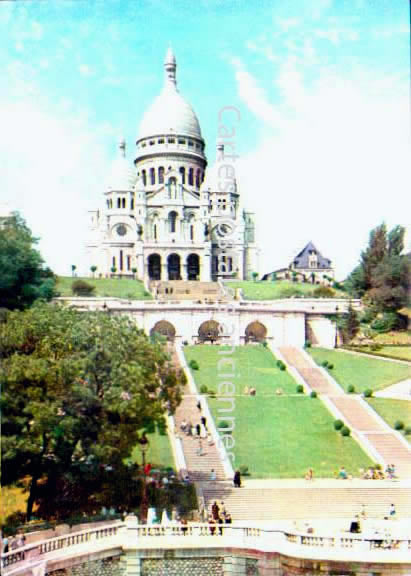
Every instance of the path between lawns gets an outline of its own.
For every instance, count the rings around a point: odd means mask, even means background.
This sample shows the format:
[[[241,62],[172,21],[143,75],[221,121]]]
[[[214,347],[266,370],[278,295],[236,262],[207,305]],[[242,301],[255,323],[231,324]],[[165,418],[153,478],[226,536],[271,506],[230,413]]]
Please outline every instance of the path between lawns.
[[[354,355],[362,357],[366,357],[374,359],[377,359],[385,361],[390,362],[411,366],[411,361],[401,360],[402,359],[389,358],[384,356],[380,356],[376,354],[371,354],[364,352],[360,352],[352,350],[348,350],[343,348],[338,348],[337,350],[345,353]]]

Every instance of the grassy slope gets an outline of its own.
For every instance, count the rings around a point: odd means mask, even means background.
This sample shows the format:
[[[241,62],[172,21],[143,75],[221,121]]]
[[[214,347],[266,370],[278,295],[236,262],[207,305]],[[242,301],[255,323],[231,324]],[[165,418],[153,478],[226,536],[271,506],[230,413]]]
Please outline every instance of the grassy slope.
[[[274,282],[268,281],[259,281],[255,282],[251,281],[231,281],[226,283],[227,286],[233,289],[238,288],[242,289],[243,295],[246,300],[271,300],[285,298],[295,296],[310,296],[317,286],[307,283],[294,283],[290,281],[278,281]],[[346,297],[346,293],[336,290],[336,297]]]
[[[394,423],[398,420],[402,420],[405,427],[411,426],[411,402],[406,400],[382,398],[371,398],[367,400],[370,404],[391,427],[394,427]],[[406,435],[405,438],[411,443],[411,435]]]
[[[303,396],[257,397],[245,397],[235,398],[235,409],[233,415],[235,419],[234,440],[235,466],[247,465],[253,477],[258,478],[276,477],[283,478],[303,477],[309,467],[313,468],[316,477],[332,477],[343,464],[352,475],[358,475],[358,469],[369,466],[371,461],[352,438],[344,438],[333,429],[333,418],[320,401]],[[208,399],[215,421],[218,415],[219,399]],[[225,414],[220,414],[220,418],[224,419]]]
[[[198,387],[205,383],[209,389],[218,390],[218,382],[223,381],[217,370],[218,360],[223,357],[233,358],[236,378],[226,378],[236,383],[235,410],[230,414],[218,413],[218,408],[227,408],[227,402],[222,403],[218,398],[209,398],[209,404],[216,423],[218,414],[221,422],[229,416],[235,416],[235,427],[234,431],[236,466],[247,465],[255,478],[280,477],[302,477],[309,467],[313,467],[317,477],[332,477],[341,465],[345,465],[348,470],[355,474],[362,468],[370,464],[369,460],[352,438],[344,438],[333,430],[333,418],[319,400],[294,395],[296,384],[287,372],[282,372],[275,366],[275,360],[270,351],[261,346],[236,347],[234,354],[225,356],[218,353],[222,348],[215,346],[193,346],[184,349],[187,360],[195,359],[199,364],[200,370],[192,372]],[[244,386],[254,386],[257,391],[256,397],[242,395]],[[285,396],[275,396],[275,390],[280,387],[284,390]]]
[[[218,384],[227,379],[220,375],[224,373],[224,364],[219,371],[217,362],[226,357],[233,361],[235,377],[231,379],[236,388],[236,394],[242,394],[245,387],[255,387],[258,394],[274,394],[277,388],[281,388],[285,394],[296,393],[296,383],[286,371],[281,371],[276,365],[276,360],[270,350],[261,346],[248,346],[236,347],[234,354],[227,355],[221,354],[228,347],[212,346],[186,346],[184,350],[187,362],[194,359],[198,362],[200,370],[193,372],[198,388],[203,384],[218,393]],[[226,372],[230,371],[226,368]]]
[[[330,350],[318,348],[311,348],[307,350],[316,361],[321,362],[326,360],[334,364],[334,369],[329,372],[347,392],[348,384],[354,384],[356,392],[360,393],[369,388],[375,391],[386,387],[400,381],[411,377],[411,367],[386,361],[380,359],[361,356],[357,356],[338,350]]]
[[[376,356],[388,357],[391,358],[409,361],[411,361],[411,346],[384,346],[378,350],[373,350],[367,346],[362,346],[359,351]]]
[[[151,464],[153,468],[164,467],[168,467],[175,468],[171,447],[168,435],[160,435],[157,431],[153,434],[148,434],[147,436],[150,444],[146,456],[146,462]],[[141,453],[137,445],[132,452],[132,461],[136,462],[140,464],[142,460]]]
[[[76,278],[59,276],[56,289],[60,294],[62,296],[72,296],[71,286],[74,280],[84,280],[90,284],[96,286],[95,296],[108,297],[115,297],[133,300],[142,300],[151,299],[151,295],[146,292],[143,283],[139,281],[125,278],[121,279],[117,278]]]

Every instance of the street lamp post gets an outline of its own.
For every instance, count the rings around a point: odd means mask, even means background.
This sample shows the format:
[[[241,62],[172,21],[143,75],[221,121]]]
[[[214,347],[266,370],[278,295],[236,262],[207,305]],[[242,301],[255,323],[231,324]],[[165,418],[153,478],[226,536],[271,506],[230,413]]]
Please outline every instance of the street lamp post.
[[[148,502],[146,484],[146,453],[149,446],[149,442],[144,432],[142,436],[138,442],[140,451],[142,456],[143,478],[143,489],[141,507],[141,523],[145,524],[147,520],[148,508]]]

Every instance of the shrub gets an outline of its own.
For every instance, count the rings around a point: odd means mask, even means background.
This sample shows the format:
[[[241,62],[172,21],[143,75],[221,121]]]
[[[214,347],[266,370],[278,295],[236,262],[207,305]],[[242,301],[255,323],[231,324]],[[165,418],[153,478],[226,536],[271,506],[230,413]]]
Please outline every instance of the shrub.
[[[400,430],[404,429],[404,422],[400,420],[396,420],[394,424],[394,429],[396,430]]]
[[[311,348],[312,345],[310,341],[308,339],[305,343],[304,347],[307,348]]]
[[[303,394],[304,393],[304,389],[303,385],[299,384],[296,388],[296,392],[299,394]]]
[[[268,344],[266,340],[265,339],[262,343],[263,347],[267,348]]]
[[[406,426],[404,429],[404,434],[407,435],[411,435],[411,426]]]
[[[94,286],[83,280],[75,280],[72,284],[71,288],[73,293],[77,296],[81,296],[85,297],[93,295],[95,291],[95,286]]]
[[[248,476],[252,475],[250,474],[248,466],[243,465],[239,466],[240,475],[244,476]]]
[[[333,370],[334,366],[332,363],[328,363],[328,370]]]
[[[189,361],[189,367],[193,370],[199,370],[199,365],[197,361],[193,359]]]
[[[317,398],[317,392],[314,390],[312,390],[310,394],[310,397],[313,398]]]
[[[375,342],[370,345],[371,352],[372,351],[377,351],[381,350],[382,346],[379,344]]]
[[[211,390],[209,389],[208,391],[208,395],[211,397],[216,397],[216,391],[211,389]]]
[[[334,427],[337,431],[343,428],[344,424],[342,420],[338,419],[337,418],[334,422]]]
[[[363,394],[365,398],[369,398],[373,396],[373,390],[368,388],[368,389],[365,390]]]
[[[186,340],[183,341],[183,346],[188,346],[188,341]]]
[[[355,386],[351,384],[349,384],[347,388],[347,392],[350,394],[356,393],[355,392]]]
[[[325,368],[329,367],[328,366],[328,362],[329,361],[325,360],[321,362],[321,366]]]
[[[340,431],[342,436],[346,437],[350,436],[351,431],[350,430],[347,426],[343,426]]]
[[[207,394],[208,390],[207,386],[204,384],[203,383],[200,387],[200,393],[203,394]]]
[[[313,292],[313,296],[316,298],[333,298],[335,295],[335,291],[331,288],[327,286],[321,285],[316,288],[315,288]]]
[[[220,421],[217,428],[220,433],[231,434],[232,432],[232,426],[229,422],[225,421]]]
[[[281,371],[285,371],[286,370],[286,366],[284,362],[280,360],[277,360],[276,364],[277,366]]]
[[[394,312],[386,312],[381,315],[375,318],[371,324],[372,329],[378,332],[388,332],[392,330],[397,327],[398,323],[398,315]]]

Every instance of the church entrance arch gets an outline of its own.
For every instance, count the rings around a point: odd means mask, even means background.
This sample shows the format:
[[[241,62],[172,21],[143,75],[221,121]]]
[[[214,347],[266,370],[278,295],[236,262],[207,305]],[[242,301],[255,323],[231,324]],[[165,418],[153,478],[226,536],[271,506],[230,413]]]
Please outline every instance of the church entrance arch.
[[[249,324],[246,328],[245,333],[245,339],[246,343],[249,342],[262,342],[266,339],[267,333],[267,329],[262,323],[258,321],[254,321]]]
[[[163,321],[158,321],[150,331],[150,336],[153,336],[155,334],[159,334],[167,339],[167,341],[173,342],[175,337],[176,333],[175,327],[169,322],[165,320],[161,320]]]
[[[180,267],[181,267],[180,262],[180,256],[177,254],[173,253],[168,256],[167,260],[168,280],[180,280],[181,278]]]
[[[193,253],[188,255],[187,260],[187,279],[190,280],[199,280],[200,272],[200,259],[198,255],[198,254]]]
[[[158,254],[153,253],[155,254],[150,254],[148,258],[148,269],[149,279],[152,280],[161,280],[161,256]]]
[[[210,320],[202,323],[199,328],[198,335],[200,342],[205,342],[209,341],[212,343],[217,342],[221,337],[220,325],[214,320]]]

